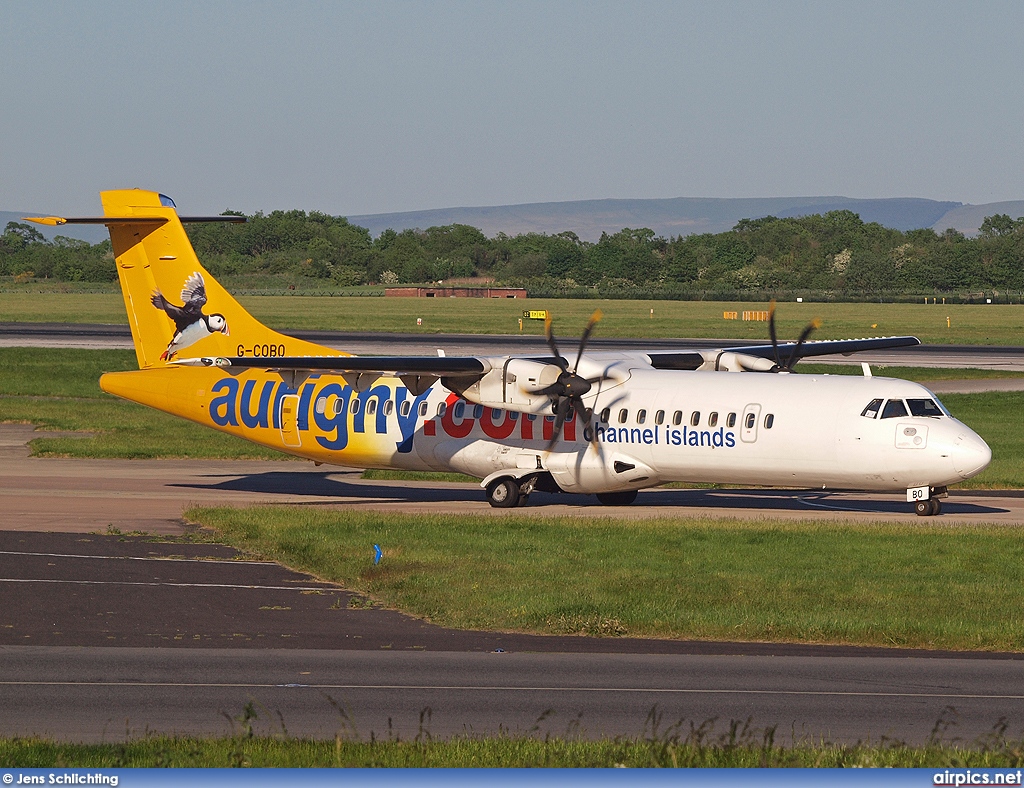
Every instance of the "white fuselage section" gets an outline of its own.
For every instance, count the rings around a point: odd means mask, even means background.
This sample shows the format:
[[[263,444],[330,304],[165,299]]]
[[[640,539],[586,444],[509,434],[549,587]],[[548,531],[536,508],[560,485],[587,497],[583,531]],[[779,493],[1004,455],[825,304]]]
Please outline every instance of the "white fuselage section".
[[[504,475],[521,478],[546,470],[563,491],[594,492],[635,489],[675,481],[872,490],[893,490],[954,484],[980,472],[991,459],[991,450],[977,434],[942,410],[935,395],[919,384],[897,379],[825,375],[733,373],[655,370],[626,360],[605,367],[609,378],[583,399],[594,409],[593,434],[575,419],[550,451],[546,451],[552,418],[464,402],[438,384],[427,394],[423,416],[418,419],[413,451],[386,464],[463,472],[489,481]]]

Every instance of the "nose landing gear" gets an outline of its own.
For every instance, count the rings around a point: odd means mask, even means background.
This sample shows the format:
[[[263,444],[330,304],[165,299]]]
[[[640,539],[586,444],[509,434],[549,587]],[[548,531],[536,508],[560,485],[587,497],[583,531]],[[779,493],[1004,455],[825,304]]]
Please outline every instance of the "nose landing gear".
[[[914,511],[919,516],[934,516],[940,514],[942,509],[940,498],[947,497],[948,493],[946,486],[934,487],[923,486],[908,489],[908,501],[914,502]]]

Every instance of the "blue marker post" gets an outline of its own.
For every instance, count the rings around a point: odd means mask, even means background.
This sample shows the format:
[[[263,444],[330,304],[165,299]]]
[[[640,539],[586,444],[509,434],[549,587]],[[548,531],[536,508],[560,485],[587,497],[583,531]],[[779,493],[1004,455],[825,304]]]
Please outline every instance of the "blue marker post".
[[[378,565],[382,557],[382,550],[378,544],[373,544],[374,552],[374,565]]]

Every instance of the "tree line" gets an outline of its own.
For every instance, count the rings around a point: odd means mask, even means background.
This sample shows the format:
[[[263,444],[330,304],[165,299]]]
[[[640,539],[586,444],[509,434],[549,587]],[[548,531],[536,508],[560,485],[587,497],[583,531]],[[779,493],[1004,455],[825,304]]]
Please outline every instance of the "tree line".
[[[664,238],[647,229],[624,229],[589,243],[572,232],[485,236],[478,228],[459,224],[401,231],[387,230],[374,239],[368,230],[324,213],[295,210],[250,215],[246,224],[191,224],[187,230],[199,257],[214,275],[228,278],[236,285],[257,281],[279,287],[325,288],[440,281],[481,277],[541,294],[642,294],[650,296],[795,291],[864,295],[1024,290],[1024,219],[1000,215],[986,217],[976,238],[951,229],[938,233],[928,228],[903,232],[864,221],[848,209],[803,217],[744,219],[727,232]],[[109,240],[96,245],[61,237],[49,242],[29,225],[11,221],[0,238],[0,276],[94,282],[112,281],[116,277]]]

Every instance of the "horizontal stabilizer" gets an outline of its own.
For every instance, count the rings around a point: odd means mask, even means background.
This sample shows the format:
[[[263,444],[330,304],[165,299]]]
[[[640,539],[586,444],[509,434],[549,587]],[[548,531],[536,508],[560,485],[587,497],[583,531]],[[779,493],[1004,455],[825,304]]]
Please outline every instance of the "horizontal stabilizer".
[[[162,216],[90,217],[63,217],[50,216],[46,217],[23,217],[23,219],[37,224],[51,226],[61,226],[67,224],[100,224],[108,226],[121,225],[158,224],[166,223],[168,219]],[[242,216],[226,215],[228,216],[184,216],[178,217],[181,222],[188,223],[221,222],[234,223],[246,223],[246,217]]]

